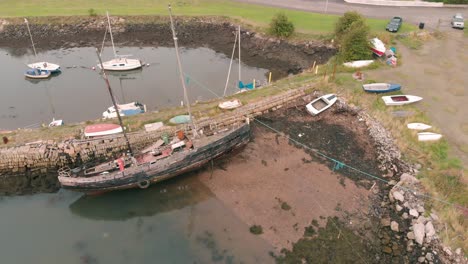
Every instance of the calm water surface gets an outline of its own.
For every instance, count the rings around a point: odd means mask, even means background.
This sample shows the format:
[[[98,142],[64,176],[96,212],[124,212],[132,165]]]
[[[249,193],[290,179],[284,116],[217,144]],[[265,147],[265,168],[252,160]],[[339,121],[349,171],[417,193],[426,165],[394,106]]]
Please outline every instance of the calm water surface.
[[[272,247],[259,237],[249,233],[249,227],[237,219],[237,217],[212,195],[209,190],[192,175],[171,180],[144,190],[133,190],[121,191],[98,196],[87,196],[63,190],[55,194],[41,194],[29,196],[7,197],[0,198],[0,263],[34,263],[38,264],[63,263],[230,263],[270,263],[274,260],[268,255]]]
[[[63,119],[66,123],[76,122],[101,118],[103,111],[112,104],[104,82],[97,71],[91,69],[98,63],[94,47],[46,51],[38,54],[38,59],[29,53],[24,55],[15,55],[15,50],[0,49],[0,76],[2,80],[0,87],[0,129],[14,129],[20,127],[36,127],[43,123],[47,124],[53,119]],[[166,107],[179,105],[183,98],[183,92],[178,75],[174,48],[154,48],[150,47],[134,48],[118,48],[120,54],[132,54],[149,65],[140,70],[123,73],[114,73],[109,76],[110,82],[118,102],[123,103],[139,101],[147,105],[148,112]],[[191,102],[214,98],[223,95],[230,59],[224,55],[207,48],[181,49],[181,58],[184,69]],[[61,65],[62,73],[47,80],[27,80],[24,76],[26,64],[37,60],[45,60]],[[254,79],[264,80],[268,70],[242,65],[241,71],[244,82],[250,82]],[[236,84],[238,77],[238,62],[234,60],[227,94],[236,92]],[[106,49],[103,54],[103,60],[112,59],[111,49]]]

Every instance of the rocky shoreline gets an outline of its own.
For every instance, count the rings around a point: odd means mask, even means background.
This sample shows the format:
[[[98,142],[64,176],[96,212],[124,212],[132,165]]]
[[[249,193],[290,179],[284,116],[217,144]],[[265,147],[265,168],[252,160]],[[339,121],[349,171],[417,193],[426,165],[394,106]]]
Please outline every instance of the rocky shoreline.
[[[348,105],[342,101],[338,103],[338,110],[355,112],[359,119],[367,124],[369,135],[374,140],[380,170],[386,173],[385,177],[386,183],[378,182],[377,186],[373,191],[380,205],[373,205],[379,207],[370,211],[376,219],[380,219],[379,237],[383,253],[392,256],[392,263],[402,263],[398,259],[406,263],[468,263],[461,248],[453,250],[443,245],[439,236],[443,231],[443,226],[435,212],[430,212],[425,209],[426,202],[430,202],[425,195],[424,188],[415,176],[420,168],[416,165],[411,165],[402,160],[401,154],[390,135],[381,124],[366,113],[355,107]]]
[[[247,64],[270,69],[284,74],[295,74],[311,67],[315,61],[318,65],[327,62],[330,57],[336,54],[337,49],[333,44],[322,41],[312,40],[306,42],[294,43],[266,36],[244,28],[241,30],[242,38],[241,46],[243,54],[243,62]],[[76,47],[101,46],[107,23],[105,17],[78,17],[68,18],[50,18],[50,23],[35,23],[35,19],[30,19],[30,25],[36,46],[36,50],[63,49]],[[182,47],[193,48],[205,46],[230,56],[237,26],[228,20],[220,18],[183,18],[177,17],[176,21],[179,43]],[[173,42],[168,18],[148,16],[136,17],[111,17],[112,29],[118,46],[136,46],[173,47]],[[0,19],[0,47],[10,48],[12,54],[23,55],[31,46],[25,23],[16,19]]]

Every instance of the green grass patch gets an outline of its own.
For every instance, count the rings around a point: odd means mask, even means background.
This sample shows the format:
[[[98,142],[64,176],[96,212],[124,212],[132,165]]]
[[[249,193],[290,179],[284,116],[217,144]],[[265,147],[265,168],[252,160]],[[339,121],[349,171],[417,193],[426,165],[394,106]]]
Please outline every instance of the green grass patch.
[[[261,31],[265,32],[273,16],[280,11],[284,12],[294,24],[298,34],[328,34],[333,32],[335,24],[339,16],[335,15],[321,14],[242,3],[224,0],[187,0],[176,2],[173,6],[173,11],[176,16],[222,16],[231,18],[258,28]],[[130,2],[121,0],[106,0],[96,1],[86,0],[66,1],[46,0],[42,1],[28,0],[4,0],[0,2],[0,17],[27,17],[50,16],[88,16],[93,15],[104,16],[106,11],[109,11],[111,15],[128,16],[138,16],[142,15],[161,16],[168,16],[167,1],[157,0],[135,0]],[[384,31],[387,20],[366,19],[372,31]],[[402,28],[402,32],[413,30],[414,26],[404,24]]]

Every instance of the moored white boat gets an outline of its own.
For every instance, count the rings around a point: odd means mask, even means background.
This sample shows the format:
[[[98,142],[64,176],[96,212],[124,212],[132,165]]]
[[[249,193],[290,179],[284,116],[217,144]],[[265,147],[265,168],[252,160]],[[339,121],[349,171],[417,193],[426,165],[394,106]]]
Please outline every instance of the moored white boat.
[[[109,61],[103,62],[103,66],[105,70],[116,71],[125,71],[137,69],[142,67],[142,62],[138,59],[133,59],[122,57],[117,57]],[[101,68],[100,63],[97,67]]]
[[[401,85],[397,84],[385,83],[373,83],[369,84],[365,84],[364,83],[363,88],[366,92],[381,93],[397,91],[401,89]]]
[[[419,133],[418,134],[418,141],[434,141],[438,140],[442,138],[442,135],[440,134],[429,132],[421,132]]]
[[[218,107],[222,109],[233,109],[242,106],[242,102],[238,99],[232,99],[234,100],[230,100],[222,102],[218,104]]]
[[[374,60],[359,60],[355,61],[347,62],[343,63],[344,66],[353,68],[357,68],[364,67],[368,66],[374,62]]]
[[[407,125],[408,129],[419,130],[425,130],[431,128],[432,126],[422,123],[408,123]]]
[[[52,63],[48,62],[38,62],[34,63],[28,64],[28,67],[37,69],[42,70],[46,70],[51,72],[52,73],[56,73],[61,71],[60,66],[57,64]]]
[[[84,132],[84,136],[87,137],[93,137],[110,135],[120,133],[123,131],[121,126],[116,124],[92,124],[94,125],[89,125],[85,127]]]
[[[114,59],[109,60],[102,63],[102,67],[106,70],[113,71],[125,71],[137,69],[142,67],[143,66],[141,60],[137,59],[134,59],[126,58],[132,55],[117,55],[113,39],[112,30],[109,15],[108,11],[107,13],[106,11],[108,23],[108,27],[111,40],[114,55]],[[101,68],[101,64],[98,64],[98,67]]]
[[[60,66],[57,64],[52,63],[44,61],[40,61],[42,62],[37,62],[29,64],[28,63],[28,67],[36,69],[50,71],[48,72],[52,73],[60,72]],[[34,43],[31,32],[29,26],[28,20],[25,18],[24,20],[26,24],[27,28],[30,38],[32,45],[33,51],[36,58],[37,56],[37,55]]]
[[[395,106],[408,104],[412,103],[417,102],[423,99],[422,97],[411,95],[395,95],[391,96],[382,96],[382,98],[385,104],[389,106]]]
[[[373,53],[380,57],[381,56],[385,53],[386,49],[384,44],[381,40],[377,38],[373,38],[370,42],[371,42],[371,49]]]
[[[308,104],[306,106],[307,111],[313,115],[316,115],[324,111],[333,105],[337,100],[337,98],[335,94],[326,94],[314,100]]]

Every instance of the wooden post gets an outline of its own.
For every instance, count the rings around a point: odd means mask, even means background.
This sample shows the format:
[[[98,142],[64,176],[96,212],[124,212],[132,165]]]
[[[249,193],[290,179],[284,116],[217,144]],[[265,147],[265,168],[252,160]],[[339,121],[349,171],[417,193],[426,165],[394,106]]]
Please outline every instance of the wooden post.
[[[271,70],[269,74],[268,84],[272,83],[271,82],[272,74]]]
[[[333,71],[332,80],[336,79],[335,78],[335,76],[337,65],[335,62]]]
[[[312,70],[312,73],[316,65],[316,61],[314,61],[312,68],[311,72]]]
[[[315,74],[317,75],[318,74],[318,70],[319,66],[317,65],[315,69]]]
[[[255,79],[253,79],[253,89],[255,89],[256,83],[255,84]]]

